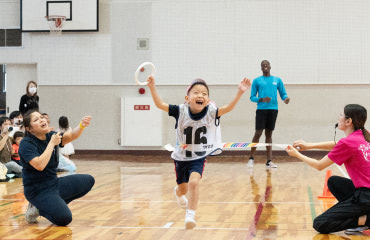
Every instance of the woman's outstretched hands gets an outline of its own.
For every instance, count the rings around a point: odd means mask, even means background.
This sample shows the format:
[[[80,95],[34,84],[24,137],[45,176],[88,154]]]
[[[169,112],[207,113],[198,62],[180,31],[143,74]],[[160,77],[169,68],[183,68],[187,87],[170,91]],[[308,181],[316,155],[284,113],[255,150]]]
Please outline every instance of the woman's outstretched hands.
[[[302,140],[298,140],[294,142],[293,145],[289,146],[286,148],[286,152],[291,156],[296,157],[299,155],[299,151],[309,150],[306,142]]]
[[[299,155],[298,149],[290,145],[285,148],[287,149],[285,149],[288,154],[289,155],[295,157],[297,157],[298,153]]]
[[[295,148],[296,148],[301,151],[309,150],[308,149],[308,145],[305,141],[301,140],[298,140],[294,142],[292,146]]]
[[[89,125],[91,121],[91,116],[86,116],[82,118],[81,123],[81,124],[84,128],[89,126]]]

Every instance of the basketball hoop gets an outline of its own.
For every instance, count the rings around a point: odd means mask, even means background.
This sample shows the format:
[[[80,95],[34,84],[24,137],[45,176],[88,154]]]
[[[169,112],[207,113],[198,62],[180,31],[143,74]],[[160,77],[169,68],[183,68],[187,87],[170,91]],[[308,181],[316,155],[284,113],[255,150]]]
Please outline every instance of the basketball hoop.
[[[46,20],[47,19],[50,29],[50,34],[53,35],[59,35],[62,33],[63,23],[65,22],[66,18],[66,16],[52,15],[48,16],[45,16]]]

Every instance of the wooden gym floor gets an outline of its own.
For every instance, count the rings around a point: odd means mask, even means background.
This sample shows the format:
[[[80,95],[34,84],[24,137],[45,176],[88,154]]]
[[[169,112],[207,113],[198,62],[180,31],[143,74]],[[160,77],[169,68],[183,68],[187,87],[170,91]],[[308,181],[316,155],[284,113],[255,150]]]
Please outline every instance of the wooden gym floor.
[[[265,170],[264,156],[257,156],[254,170],[249,170],[246,165],[247,157],[227,155],[209,158],[200,185],[200,198],[196,215],[197,227],[192,230],[184,230],[184,221],[185,211],[178,206],[174,197],[175,176],[173,163],[168,155],[148,155],[144,156],[126,155],[83,155],[72,156],[78,168],[76,173],[89,173],[95,177],[96,183],[91,192],[82,198],[69,204],[73,214],[73,222],[67,227],[57,227],[41,216],[37,224],[27,224],[23,216],[28,204],[24,197],[21,179],[15,179],[11,182],[0,183],[0,239],[123,239],[127,240],[150,239],[200,239],[204,240],[235,239],[312,239],[316,240],[357,239],[369,239],[370,232],[357,236],[346,235],[342,232],[326,235],[317,233],[312,227],[312,220],[335,202],[331,200],[323,201],[316,197],[322,194],[326,174],[326,170],[319,172],[283,154],[275,158],[278,169]],[[343,176],[344,172],[335,166],[331,166],[332,174]]]

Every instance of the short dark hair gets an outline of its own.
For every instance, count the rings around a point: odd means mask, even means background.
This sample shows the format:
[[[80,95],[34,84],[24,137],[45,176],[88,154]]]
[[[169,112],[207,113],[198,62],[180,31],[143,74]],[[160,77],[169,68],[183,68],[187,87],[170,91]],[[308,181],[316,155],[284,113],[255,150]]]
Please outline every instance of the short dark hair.
[[[14,133],[13,137],[14,143],[16,139],[16,138],[20,137],[24,137],[24,133],[20,131],[18,131]]]
[[[20,111],[14,111],[10,113],[9,118],[10,120],[14,119],[14,118],[19,116],[22,115]]]
[[[0,126],[2,126],[4,122],[8,121],[6,120],[10,121],[10,119],[8,117],[4,116],[2,117],[0,117]]]
[[[59,119],[59,124],[60,128],[64,129],[68,129],[69,128],[69,124],[68,119],[66,116],[61,116]]]

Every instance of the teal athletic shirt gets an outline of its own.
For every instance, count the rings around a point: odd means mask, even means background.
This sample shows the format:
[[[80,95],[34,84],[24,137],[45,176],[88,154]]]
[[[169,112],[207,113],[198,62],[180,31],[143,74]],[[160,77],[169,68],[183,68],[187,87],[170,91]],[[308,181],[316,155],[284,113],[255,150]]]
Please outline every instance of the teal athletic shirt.
[[[277,91],[279,91],[280,96],[282,100],[285,100],[288,96],[282,81],[279,77],[271,76],[267,77],[261,76],[253,80],[251,91],[250,100],[253,102],[257,102],[257,110],[266,110],[270,109],[274,110],[278,110]],[[259,98],[270,97],[271,99],[270,103],[264,102],[259,102]]]

